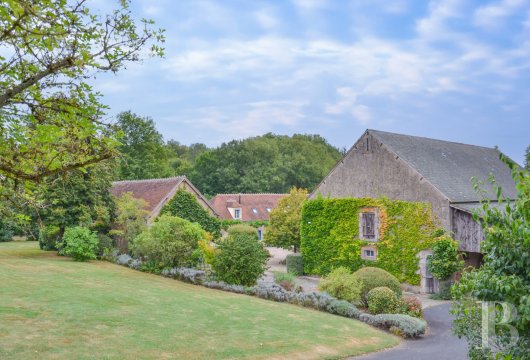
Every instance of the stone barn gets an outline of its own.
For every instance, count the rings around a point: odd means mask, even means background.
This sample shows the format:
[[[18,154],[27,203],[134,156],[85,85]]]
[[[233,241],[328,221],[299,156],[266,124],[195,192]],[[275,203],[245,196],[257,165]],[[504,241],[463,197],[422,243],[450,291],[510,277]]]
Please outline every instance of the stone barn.
[[[339,198],[351,197],[358,198],[368,197],[372,198],[385,197],[391,199],[430,203],[440,225],[450,232],[459,243],[460,250],[466,254],[466,260],[469,265],[479,266],[481,262],[480,245],[484,235],[480,225],[472,219],[472,214],[480,205],[481,197],[473,188],[471,178],[484,182],[485,197],[496,204],[496,198],[488,179],[491,175],[501,187],[507,199],[513,199],[517,196],[515,186],[509,169],[499,158],[500,153],[497,149],[421,137],[398,134],[374,130],[367,130],[316,188],[309,198],[315,198],[320,195],[324,197]],[[419,254],[423,258],[427,254]]]

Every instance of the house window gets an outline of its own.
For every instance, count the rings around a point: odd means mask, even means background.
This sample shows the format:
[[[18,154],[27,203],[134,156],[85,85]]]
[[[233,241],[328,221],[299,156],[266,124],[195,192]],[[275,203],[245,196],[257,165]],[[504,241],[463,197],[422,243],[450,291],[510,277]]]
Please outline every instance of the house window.
[[[236,219],[240,219],[241,217],[241,209],[235,209],[234,212],[234,218]]]
[[[258,239],[261,241],[263,238],[262,230],[260,229],[258,229]]]
[[[266,210],[266,211],[270,213],[271,212],[271,208],[267,207]]]
[[[377,252],[375,248],[373,247],[364,247],[362,248],[361,249],[361,258],[365,260],[376,260],[377,258]]]
[[[362,212],[360,219],[360,238],[373,241],[377,241],[376,226],[376,212]]]
[[[256,214],[258,213],[258,210],[255,208],[253,208],[252,211],[255,215]]]

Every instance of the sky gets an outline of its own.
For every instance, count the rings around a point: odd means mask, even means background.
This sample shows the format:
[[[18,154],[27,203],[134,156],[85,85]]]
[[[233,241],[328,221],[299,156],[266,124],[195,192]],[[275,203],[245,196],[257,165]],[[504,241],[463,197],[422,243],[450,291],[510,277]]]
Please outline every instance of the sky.
[[[368,128],[498,148],[522,165],[525,151],[530,142],[530,0],[436,0],[275,0],[132,0],[132,11],[136,16],[152,19],[166,31],[165,58],[159,59],[147,58],[116,74],[103,74],[94,83],[94,88],[103,94],[103,102],[110,106],[109,119],[120,111],[131,110],[139,115],[151,117],[166,140],[174,139],[186,144],[201,142],[213,147],[227,141],[271,132],[290,135],[294,133],[320,134],[336,147],[349,148]],[[109,4],[107,0],[91,0],[98,11],[105,11]]]

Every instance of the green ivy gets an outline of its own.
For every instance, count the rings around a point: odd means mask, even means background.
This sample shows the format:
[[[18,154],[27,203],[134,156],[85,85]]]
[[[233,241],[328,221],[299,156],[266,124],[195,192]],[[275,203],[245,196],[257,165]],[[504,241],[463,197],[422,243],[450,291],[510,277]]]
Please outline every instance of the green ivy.
[[[220,238],[221,223],[219,219],[209,214],[210,213],[200,205],[194,195],[180,188],[175,194],[175,196],[162,208],[161,213],[179,217],[186,220],[197,223],[206,231],[212,234],[214,238]]]
[[[416,255],[423,250],[430,249],[436,240],[432,234],[436,227],[430,204],[390,200],[386,198],[376,199],[370,198],[320,199],[305,202],[302,212],[301,237],[301,251],[304,257],[304,273],[324,275],[341,266],[345,267],[354,271],[364,266],[370,266],[382,268],[397,277],[400,281],[415,285],[420,283],[420,275],[416,273],[418,269],[419,259]],[[376,207],[379,211],[379,239],[376,243],[359,239],[359,213],[362,208]],[[361,259],[361,246],[376,245],[378,254],[376,261],[365,260]]]

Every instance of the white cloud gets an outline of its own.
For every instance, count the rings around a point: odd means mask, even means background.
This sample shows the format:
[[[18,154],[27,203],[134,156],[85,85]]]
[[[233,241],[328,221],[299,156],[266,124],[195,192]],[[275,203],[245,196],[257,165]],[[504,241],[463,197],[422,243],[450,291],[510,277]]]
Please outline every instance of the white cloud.
[[[300,9],[303,10],[314,10],[325,7],[328,3],[328,1],[326,0],[293,0],[294,5]]]
[[[274,29],[278,26],[280,22],[278,18],[271,8],[265,8],[264,9],[260,9],[255,12],[254,15],[257,22],[263,29],[269,30]]]
[[[490,29],[496,28],[500,25],[504,18],[514,14],[516,12],[524,5],[527,4],[527,0],[504,0],[484,6],[477,9],[474,14],[473,21],[475,25],[485,28]]]
[[[362,125],[366,125],[371,121],[372,117],[370,110],[368,106],[358,103],[358,94],[352,88],[346,87],[341,87],[337,89],[338,101],[333,104],[326,104],[325,109],[326,114],[338,115],[342,115],[347,114],[352,116]]]

